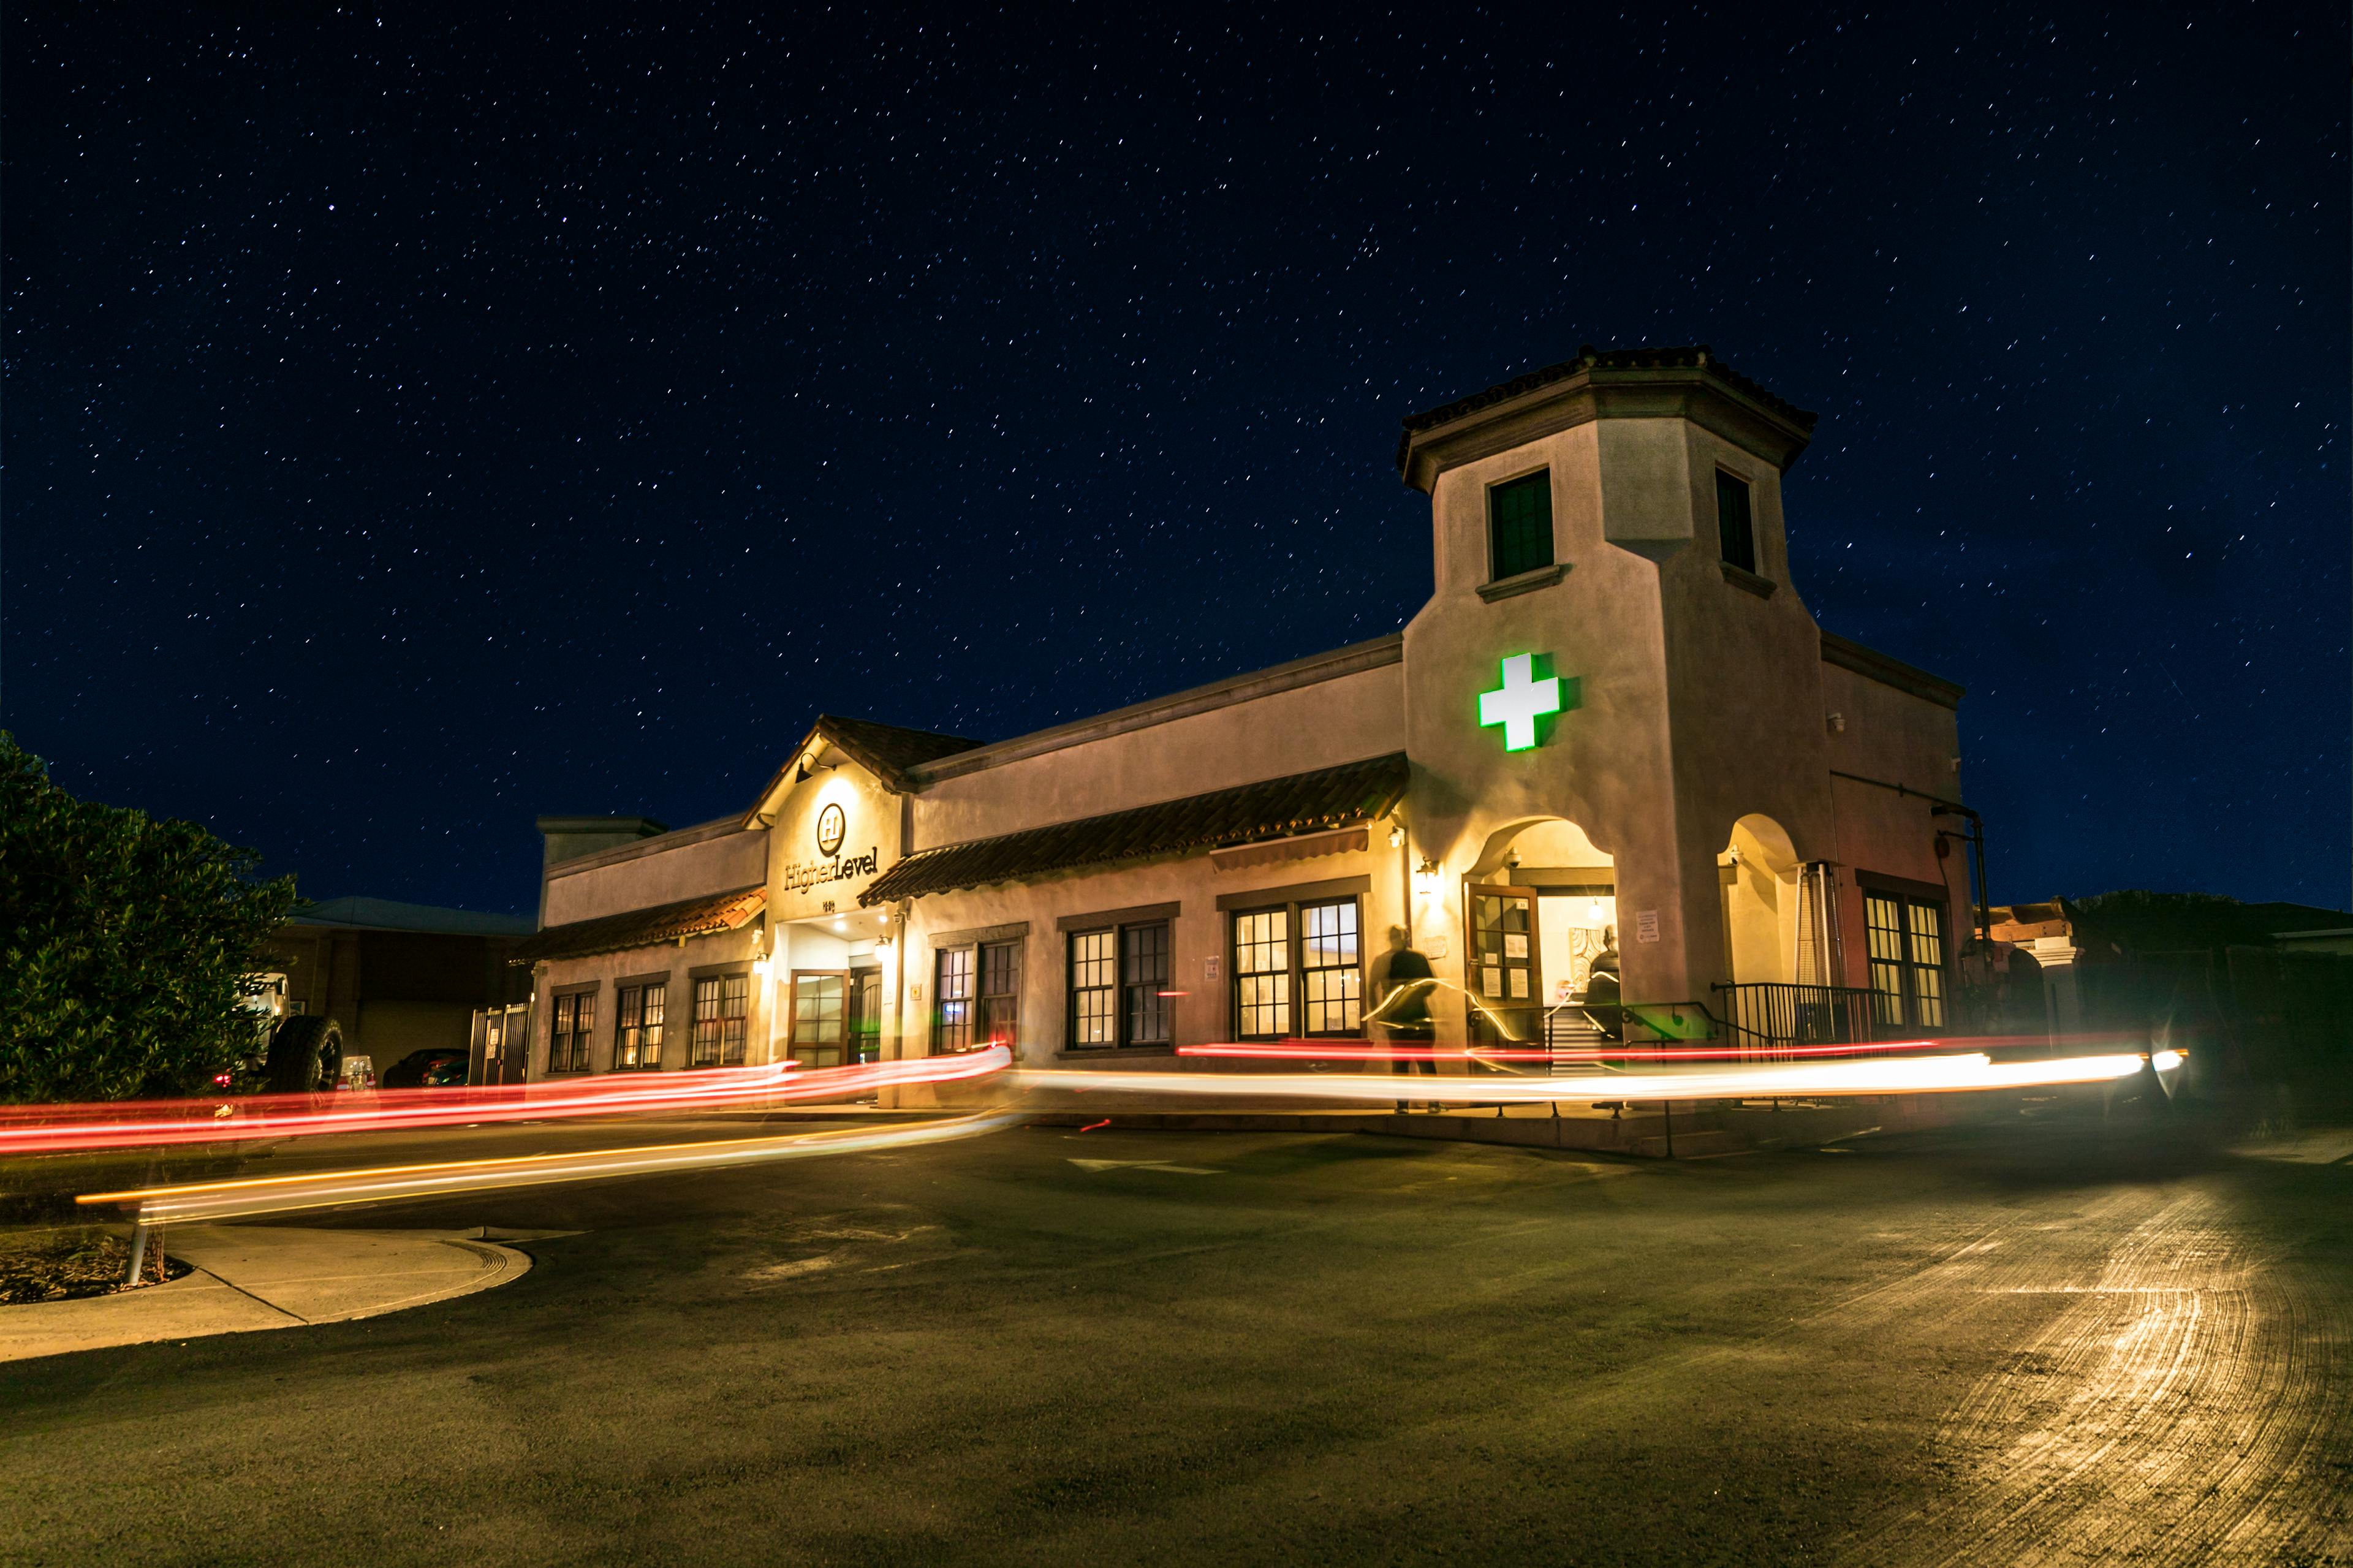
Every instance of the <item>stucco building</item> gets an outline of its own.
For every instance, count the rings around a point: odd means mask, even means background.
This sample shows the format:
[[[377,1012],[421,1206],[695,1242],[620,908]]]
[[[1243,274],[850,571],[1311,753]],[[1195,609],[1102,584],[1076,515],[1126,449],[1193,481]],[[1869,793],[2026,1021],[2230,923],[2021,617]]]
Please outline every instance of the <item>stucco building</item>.
[[[1931,1033],[1948,1023],[1953,954],[1969,910],[1956,721],[1959,687],[1819,628],[1789,577],[1781,487],[1816,420],[1694,348],[1583,353],[1406,421],[1398,466],[1431,501],[1433,593],[1403,631],[1040,731],[991,742],[826,716],[741,816],[671,833],[638,819],[550,819],[541,931],[518,951],[534,968],[533,1073],[681,1068],[794,1057],[809,1065],[940,1052],[1005,1038],[1029,1063],[1074,1065],[1161,1055],[1191,1041],[1360,1037],[1391,951],[1410,940],[1440,976],[1440,1037],[1541,1034],[1552,1007],[1583,995],[1597,956],[1613,952],[1629,1002],[1694,1003],[1753,1030],[1864,994],[1883,1026]]]

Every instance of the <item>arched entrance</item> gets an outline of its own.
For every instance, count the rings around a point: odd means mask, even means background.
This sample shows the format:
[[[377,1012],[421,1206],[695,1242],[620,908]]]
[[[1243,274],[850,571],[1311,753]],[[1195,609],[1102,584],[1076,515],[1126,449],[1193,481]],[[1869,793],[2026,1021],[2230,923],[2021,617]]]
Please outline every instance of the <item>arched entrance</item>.
[[[1615,1001],[1617,885],[1614,856],[1595,845],[1580,826],[1560,817],[1512,824],[1490,836],[1465,885],[1465,984],[1476,1004],[1472,1017],[1473,1038],[1491,1043],[1504,1037],[1533,1045],[1546,1039],[1546,1016],[1563,1005],[1585,1002],[1597,969],[1610,975],[1611,1001]]]
[[[1725,973],[1735,984],[1794,984],[1807,977],[1800,973],[1805,929],[1801,917],[1801,863],[1787,831],[1769,816],[1755,813],[1737,819],[1718,858],[1718,879],[1722,892]]]

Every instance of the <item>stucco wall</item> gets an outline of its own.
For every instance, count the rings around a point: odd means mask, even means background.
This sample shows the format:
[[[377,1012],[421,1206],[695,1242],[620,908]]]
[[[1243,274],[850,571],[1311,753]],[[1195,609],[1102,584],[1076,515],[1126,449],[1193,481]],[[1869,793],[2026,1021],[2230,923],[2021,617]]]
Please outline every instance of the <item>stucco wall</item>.
[[[757,829],[744,831],[733,819],[644,840],[617,851],[547,868],[543,924],[551,927],[735,889],[760,883],[766,874],[766,834]]]
[[[859,909],[858,896],[874,878],[893,866],[903,852],[901,799],[860,764],[845,761],[839,766],[815,771],[807,781],[787,776],[761,804],[760,811],[773,817],[764,873],[769,891],[769,918],[772,924]],[[828,806],[840,810],[842,838],[829,855],[820,840],[819,826]]]
[[[535,1083],[547,1077],[554,992],[586,981],[597,983],[596,1014],[592,1033],[589,1071],[611,1071],[617,1019],[616,988],[617,981],[668,977],[665,1039],[659,1071],[685,1070],[689,1058],[691,1008],[691,973],[697,968],[750,961],[757,928],[688,939],[682,945],[674,943],[582,958],[542,963],[535,970],[529,1079]],[[772,984],[754,974],[747,1037],[747,1066],[774,1060],[770,1041],[774,1000]]]
[[[1367,997],[1374,994],[1391,949],[1388,931],[1401,921],[1404,879],[1400,855],[1377,831],[1373,848],[1230,871],[1219,870],[1206,855],[924,898],[914,901],[904,950],[909,961],[900,1054],[916,1058],[931,1051],[932,984],[939,935],[1023,922],[1021,1060],[1036,1065],[1052,1065],[1067,1047],[1069,994],[1066,941],[1057,923],[1061,918],[1174,902],[1182,906],[1172,924],[1172,1044],[1194,1044],[1230,1038],[1231,973],[1226,915],[1217,909],[1219,897],[1361,876],[1369,879],[1360,914]],[[1124,1054],[1084,1049],[1060,1060],[1060,1066],[1117,1061]],[[1217,960],[1218,978],[1208,979],[1208,961]]]
[[[1947,890],[1947,939],[1957,946],[1970,919],[1969,872],[1961,843],[1953,842],[1945,859],[1935,853],[1938,828],[1959,833],[1968,826],[1961,817],[1934,815],[1935,800],[1961,802],[1957,713],[1953,710],[1839,666],[1825,663],[1821,676],[1826,712],[1839,714],[1844,728],[1827,734],[1827,767],[1848,776],[1830,778],[1841,871],[1840,916],[1848,984],[1863,985],[1867,980],[1862,879],[1873,874]]]
[[[1402,666],[1393,663],[939,781],[913,798],[914,846],[928,847],[1076,819],[1381,755],[1404,747]]]
[[[1821,702],[1820,631],[1788,576],[1778,474],[1771,464],[1695,425],[1685,425],[1690,480],[1681,498],[1693,517],[1692,541],[1660,563],[1683,885],[1694,908],[1705,908],[1707,889],[1721,887],[1716,868],[1741,818],[1762,816],[1778,826],[1801,862],[1835,855]],[[1705,1001],[1715,984],[1738,979],[1792,978],[1760,925],[1727,970],[1720,934],[1689,932],[1683,995]],[[1715,475],[1721,468],[1749,483],[1759,585],[1726,572],[1722,561]]]

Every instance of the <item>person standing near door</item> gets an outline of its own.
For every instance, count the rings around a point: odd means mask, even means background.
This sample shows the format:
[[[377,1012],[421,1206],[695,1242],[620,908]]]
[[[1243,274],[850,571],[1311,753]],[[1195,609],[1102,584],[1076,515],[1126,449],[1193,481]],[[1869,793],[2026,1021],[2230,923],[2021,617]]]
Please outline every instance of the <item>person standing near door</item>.
[[[1437,1077],[1433,1052],[1435,1029],[1429,999],[1436,983],[1428,959],[1410,945],[1409,933],[1402,927],[1392,929],[1392,939],[1399,944],[1390,956],[1386,972],[1384,998],[1375,1016],[1384,1024],[1395,1050],[1394,1069],[1410,1077],[1417,1069]],[[1398,1113],[1406,1114],[1411,1107],[1401,1098],[1397,1103]]]

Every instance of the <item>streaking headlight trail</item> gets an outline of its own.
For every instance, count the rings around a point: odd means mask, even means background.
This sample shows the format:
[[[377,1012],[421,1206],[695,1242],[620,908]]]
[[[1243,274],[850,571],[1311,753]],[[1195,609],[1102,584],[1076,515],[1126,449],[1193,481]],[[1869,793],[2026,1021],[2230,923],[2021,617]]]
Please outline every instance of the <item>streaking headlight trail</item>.
[[[151,1224],[219,1219],[308,1209],[620,1177],[676,1173],[916,1146],[992,1133],[1027,1120],[1019,1111],[1000,1111],[884,1127],[862,1127],[756,1138],[327,1172],[285,1176],[115,1191],[79,1195],[77,1204],[135,1205],[141,1219]]]
[[[1019,1089],[1201,1098],[1287,1098],[1395,1102],[1408,1089],[1416,1101],[1488,1105],[1587,1100],[1628,1101],[1797,1098],[1975,1091],[2105,1082],[2141,1071],[2147,1063],[2166,1073],[2182,1065],[2181,1052],[2159,1051],[2153,1058],[2135,1052],[1995,1064],[1985,1053],[1858,1061],[1774,1063],[1738,1068],[1576,1077],[1397,1077],[1388,1074],[1294,1074],[1016,1070],[1008,1078]]]
[[[448,1126],[748,1108],[785,1102],[849,1099],[883,1088],[987,1077],[1010,1066],[1010,1051],[1000,1046],[960,1055],[816,1069],[796,1069],[793,1064],[637,1076],[632,1074],[509,1089],[386,1090],[11,1109],[0,1112],[0,1156],[372,1132]]]

